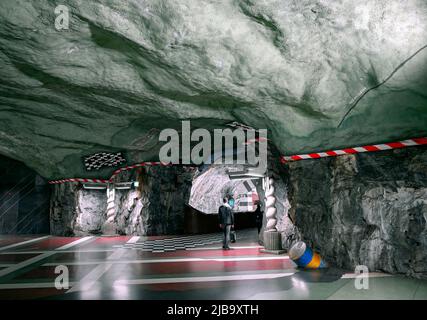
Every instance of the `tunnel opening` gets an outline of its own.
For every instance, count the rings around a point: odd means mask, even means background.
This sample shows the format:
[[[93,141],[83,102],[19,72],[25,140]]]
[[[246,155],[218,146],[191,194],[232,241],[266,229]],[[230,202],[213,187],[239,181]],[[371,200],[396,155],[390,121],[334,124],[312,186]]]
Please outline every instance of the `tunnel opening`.
[[[229,171],[240,168],[231,166],[211,166],[203,171],[197,172],[194,176],[185,217],[185,233],[206,233],[218,231],[218,209],[222,204],[222,200],[225,196],[233,200],[234,204],[232,209],[236,223],[235,224],[235,230],[252,228],[256,228],[256,221],[255,212],[259,198],[256,186],[257,182],[256,179],[234,180],[230,179]]]
[[[179,163],[161,162],[163,151],[159,152],[160,161],[158,166],[148,163],[141,166],[129,166],[127,170],[117,169],[112,178],[103,182],[83,182],[71,183],[67,186],[60,184],[54,186],[55,191],[52,212],[53,229],[55,233],[62,234],[142,235],[147,236],[194,234],[218,231],[217,213],[224,196],[232,197],[236,203],[233,209],[237,222],[236,229],[241,229],[255,227],[254,211],[257,207],[256,202],[260,200],[258,193],[261,179],[265,176],[267,165],[267,130],[224,130],[215,129],[212,134],[207,130],[199,128],[193,132],[204,130],[203,138],[215,136],[204,141],[198,141],[192,138],[189,147],[199,151],[191,152],[192,160],[203,161],[198,164],[181,164],[184,155],[189,156],[183,151],[174,156],[181,155]],[[178,132],[172,129],[168,131],[178,143],[169,149],[185,150],[181,144],[185,141],[184,136],[189,136],[190,122],[183,122],[181,140]],[[105,153],[89,156],[91,160],[106,156]],[[131,153],[132,158],[141,157],[136,150]],[[206,145],[214,142],[214,147],[205,149]],[[61,203],[70,203],[65,208]],[[203,149],[197,149],[202,144]],[[56,210],[55,204],[60,204]]]
[[[50,230],[49,225],[49,213],[50,189],[48,181],[29,168],[24,164],[20,162],[0,155],[0,234],[17,234],[21,235],[30,234],[49,234]]]
[[[172,166],[174,167],[147,167],[121,173],[108,183],[70,183],[53,186],[53,198],[51,210],[51,221],[53,234],[60,235],[139,235],[150,236],[196,234],[218,232],[218,209],[224,196],[232,197],[236,203],[233,209],[236,220],[236,230],[255,228],[255,218],[254,214],[259,198],[257,186],[260,182],[256,179],[234,180],[230,179],[228,172],[232,166],[212,166],[204,170],[195,167]]]

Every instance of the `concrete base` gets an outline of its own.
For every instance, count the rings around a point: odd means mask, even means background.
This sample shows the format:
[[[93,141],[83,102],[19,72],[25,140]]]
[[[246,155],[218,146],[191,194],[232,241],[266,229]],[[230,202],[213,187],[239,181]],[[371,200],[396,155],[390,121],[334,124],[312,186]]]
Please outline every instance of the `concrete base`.
[[[274,230],[275,231],[264,231],[264,237],[263,235],[264,240],[264,244],[265,250],[273,251],[281,251],[283,250],[281,240],[281,235],[278,231]]]
[[[116,226],[115,224],[107,221],[108,222],[105,222],[101,229],[103,235],[111,236],[115,236],[117,235]]]

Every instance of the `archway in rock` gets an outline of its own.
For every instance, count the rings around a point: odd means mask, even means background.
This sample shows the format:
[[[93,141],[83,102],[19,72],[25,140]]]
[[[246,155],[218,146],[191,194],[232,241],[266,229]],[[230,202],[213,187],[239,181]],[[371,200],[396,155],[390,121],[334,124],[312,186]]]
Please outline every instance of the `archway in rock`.
[[[218,209],[222,204],[222,200],[225,196],[233,198],[235,203],[232,209],[234,213],[236,221],[236,229],[252,228],[255,227],[255,221],[254,212],[257,207],[256,203],[259,199],[258,193],[256,185],[258,183],[257,179],[231,180],[228,172],[239,167],[223,165],[219,166],[216,165],[208,167],[203,171],[198,172],[194,177],[188,204],[189,209],[186,215],[186,233],[192,233],[211,232],[218,231]]]

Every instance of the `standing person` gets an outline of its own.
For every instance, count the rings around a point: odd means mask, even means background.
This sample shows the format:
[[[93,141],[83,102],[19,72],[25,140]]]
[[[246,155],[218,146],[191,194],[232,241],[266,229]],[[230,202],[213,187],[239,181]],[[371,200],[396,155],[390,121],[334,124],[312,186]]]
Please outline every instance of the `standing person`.
[[[263,211],[261,211],[261,206],[259,201],[257,201],[257,209],[255,211],[255,218],[256,224],[258,231],[258,236],[260,232],[262,227],[263,221]]]
[[[236,231],[234,229],[234,222],[231,228],[230,235],[230,241],[231,243],[235,243],[236,241]],[[231,195],[228,200],[228,203],[232,212],[233,217],[234,217],[234,213],[233,209],[235,204],[235,201],[233,197]]]
[[[229,204],[228,205],[228,200],[227,198],[223,198],[223,204],[220,206],[218,212],[220,229],[221,227],[223,230],[223,249],[228,250],[230,249],[229,245],[230,239],[230,232],[232,227],[234,227],[234,215]]]

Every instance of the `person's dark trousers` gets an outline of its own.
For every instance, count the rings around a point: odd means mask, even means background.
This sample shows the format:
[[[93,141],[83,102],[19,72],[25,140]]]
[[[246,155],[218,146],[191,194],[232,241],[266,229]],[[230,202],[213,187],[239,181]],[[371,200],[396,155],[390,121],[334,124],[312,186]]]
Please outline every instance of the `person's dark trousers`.
[[[259,234],[261,230],[262,226],[263,225],[258,224],[260,225],[257,225],[258,233]]]
[[[230,236],[231,229],[231,225],[224,225],[223,230],[223,248],[229,248]]]

